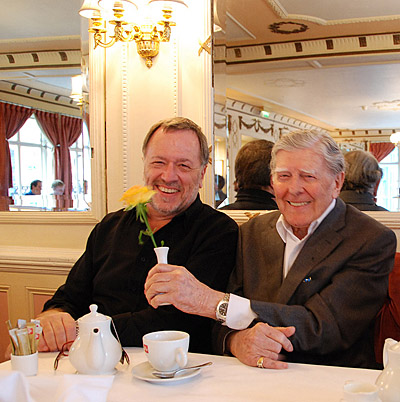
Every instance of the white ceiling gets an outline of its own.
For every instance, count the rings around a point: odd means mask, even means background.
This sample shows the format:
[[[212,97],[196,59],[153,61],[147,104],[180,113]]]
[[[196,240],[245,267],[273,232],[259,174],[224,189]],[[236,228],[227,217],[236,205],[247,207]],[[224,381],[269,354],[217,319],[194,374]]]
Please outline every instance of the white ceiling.
[[[373,104],[400,100],[400,44],[397,50],[389,52],[329,57],[325,55],[300,59],[293,58],[265,62],[233,64],[227,66],[229,92],[272,111],[284,111],[310,121],[317,122],[329,129],[353,130],[362,129],[400,129],[400,110],[378,110]],[[373,0],[336,0],[332,1],[310,0],[222,0],[217,0],[217,7],[225,4],[227,15],[217,12],[216,17],[225,30],[225,40],[229,46],[281,43],[285,45],[291,42],[321,39],[373,34],[400,33],[400,0],[387,0],[380,2]],[[37,51],[63,49],[80,49],[80,33],[86,31],[87,22],[77,14],[83,0],[18,0],[7,4],[2,10],[0,18],[0,57],[11,52]],[[0,79],[63,94],[68,94],[70,90],[70,76],[79,73],[79,66],[38,69],[9,69],[0,64]],[[307,31],[295,34],[273,33],[269,28],[270,24],[279,23],[282,30],[291,30],[295,25],[281,24],[289,21],[307,25]]]
[[[400,110],[378,110],[376,103],[400,101],[400,44],[395,46],[390,42],[391,50],[374,42],[374,51],[351,52],[344,55],[329,56],[329,52],[302,58],[290,57],[261,62],[253,60],[246,63],[243,54],[250,53],[256,45],[271,45],[280,44],[281,48],[293,46],[293,42],[302,42],[303,50],[314,41],[333,38],[340,47],[340,41],[349,41],[352,36],[358,46],[358,36],[366,35],[367,41],[392,40],[392,35],[400,32],[400,1],[388,0],[381,2],[374,0],[337,0],[333,1],[309,0],[247,0],[243,2],[224,0],[227,14],[217,11],[217,18],[224,31],[217,35],[216,44],[226,41],[228,49],[242,48],[242,59],[236,59],[228,55],[227,74],[227,94],[262,107],[269,111],[277,111],[295,115],[309,122],[316,122],[330,130],[400,129]],[[303,24],[307,26],[307,31],[293,34],[273,33],[269,26],[276,23],[281,31],[289,31]],[[287,24],[288,20],[296,24]]]
[[[38,1],[26,0],[18,0],[12,2],[8,2],[7,7],[2,7],[0,18],[0,81],[0,89],[9,92],[10,83],[20,84],[19,91],[23,88],[31,88],[69,97],[71,90],[71,76],[79,74],[81,61],[80,55],[81,43],[81,24],[87,22],[77,15],[83,0],[42,0]],[[60,56],[57,52],[61,50],[66,52],[68,60],[60,63]],[[6,56],[12,53],[17,63],[11,64]],[[31,53],[36,53],[39,59],[37,63],[32,62]]]

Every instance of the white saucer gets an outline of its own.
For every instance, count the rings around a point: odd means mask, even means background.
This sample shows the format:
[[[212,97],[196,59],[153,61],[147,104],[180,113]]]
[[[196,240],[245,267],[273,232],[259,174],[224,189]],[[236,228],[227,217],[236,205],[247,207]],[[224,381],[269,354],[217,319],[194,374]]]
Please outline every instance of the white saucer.
[[[136,365],[132,370],[132,373],[135,378],[146,381],[154,383],[162,383],[177,382],[181,381],[197,376],[200,372],[200,368],[179,373],[173,378],[168,378],[164,379],[158,378],[152,375],[152,372],[155,371],[148,361]]]

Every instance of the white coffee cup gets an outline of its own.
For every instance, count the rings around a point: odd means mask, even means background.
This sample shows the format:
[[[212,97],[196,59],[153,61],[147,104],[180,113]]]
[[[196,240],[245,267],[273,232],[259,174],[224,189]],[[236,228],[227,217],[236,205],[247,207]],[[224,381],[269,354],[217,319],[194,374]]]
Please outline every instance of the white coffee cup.
[[[12,370],[16,370],[21,372],[28,376],[35,376],[38,371],[38,352],[32,354],[26,355],[11,355],[11,364]]]
[[[167,330],[165,331],[160,331],[147,334],[143,336],[143,345],[148,361],[156,370],[166,372],[176,370],[186,366],[187,362],[187,356],[189,345],[189,340],[190,338],[188,333],[180,331]]]
[[[344,401],[349,402],[380,402],[378,394],[378,387],[375,385],[370,383],[354,381],[350,380],[345,382],[343,389],[344,397]]]

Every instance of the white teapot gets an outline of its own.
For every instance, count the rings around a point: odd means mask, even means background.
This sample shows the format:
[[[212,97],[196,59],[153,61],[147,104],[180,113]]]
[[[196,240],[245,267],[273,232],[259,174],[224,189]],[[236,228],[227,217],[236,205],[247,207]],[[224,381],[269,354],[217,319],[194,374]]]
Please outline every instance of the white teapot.
[[[111,332],[111,319],[110,317],[97,312],[98,305],[93,304],[89,306],[91,312],[77,320],[79,330],[78,335],[71,347],[69,351],[69,360],[76,370],[81,374],[113,374],[116,365],[122,355],[122,349],[120,344]]]
[[[379,396],[383,402],[400,402],[400,343],[388,337],[385,341],[383,352],[383,357],[384,369],[377,379],[376,384],[379,389]]]

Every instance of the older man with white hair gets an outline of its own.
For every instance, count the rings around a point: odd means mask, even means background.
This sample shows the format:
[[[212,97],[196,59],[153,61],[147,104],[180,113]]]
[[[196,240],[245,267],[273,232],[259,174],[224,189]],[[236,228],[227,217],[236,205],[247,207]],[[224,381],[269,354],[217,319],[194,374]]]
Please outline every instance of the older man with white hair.
[[[396,237],[392,231],[372,218],[345,203],[338,198],[344,179],[344,158],[336,143],[328,134],[312,131],[300,131],[286,134],[273,146],[271,163],[272,184],[279,210],[254,218],[240,227],[236,265],[226,295],[200,283],[183,268],[158,265],[150,271],[145,287],[147,298],[154,308],[165,302],[170,302],[183,311],[214,318],[226,325],[217,329],[215,341],[220,352],[230,352],[246,364],[263,368],[287,368],[286,361],[318,364],[376,368],[373,346],[373,332],[374,318],[382,306],[387,294],[389,274],[392,268],[396,247]]]

